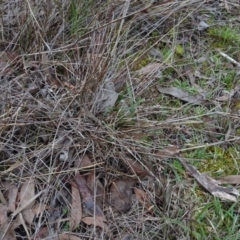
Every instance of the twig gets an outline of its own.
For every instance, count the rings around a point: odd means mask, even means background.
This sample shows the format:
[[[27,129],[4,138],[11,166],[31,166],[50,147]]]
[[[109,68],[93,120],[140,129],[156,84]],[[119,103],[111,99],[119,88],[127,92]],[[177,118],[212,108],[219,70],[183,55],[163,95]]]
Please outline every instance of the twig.
[[[226,54],[219,50],[218,49],[219,54],[224,57],[231,62],[239,67],[240,67],[240,63],[235,60]]]

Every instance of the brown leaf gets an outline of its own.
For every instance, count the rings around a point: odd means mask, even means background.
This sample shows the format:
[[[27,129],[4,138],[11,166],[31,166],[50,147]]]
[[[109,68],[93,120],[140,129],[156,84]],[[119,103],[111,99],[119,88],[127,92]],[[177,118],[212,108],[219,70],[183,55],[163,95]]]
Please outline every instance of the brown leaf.
[[[49,234],[49,230],[48,227],[44,226],[45,227],[41,227],[36,236],[36,238],[37,240],[47,238]]]
[[[216,119],[215,120],[212,118],[208,116],[203,116],[202,119],[204,123],[204,128],[206,132],[209,136],[210,137],[212,142],[216,142],[218,141],[216,137],[217,134],[218,136],[218,129],[221,127],[216,125],[218,125]]]
[[[8,206],[9,208],[13,213],[16,209],[16,202],[18,191],[18,190],[17,186],[9,183],[5,183],[5,184],[4,188],[8,190],[6,192],[5,190],[4,196],[7,198],[8,202]]]
[[[14,228],[8,228],[10,227],[9,223],[9,219],[7,215],[9,208],[6,206],[0,203],[0,239],[7,240],[14,240],[16,239],[16,235],[14,230],[12,229]]]
[[[118,180],[112,183],[110,190],[110,202],[112,206],[116,208],[116,210],[117,210],[124,213],[125,212],[126,212],[131,208],[132,200],[132,187],[136,184],[137,180],[133,179],[125,178],[127,179]]]
[[[61,234],[54,238],[54,240],[80,240],[82,239],[74,235],[72,235],[68,233],[64,233],[62,234]]]
[[[204,174],[200,173],[197,169],[185,160],[180,158],[178,158],[181,163],[191,176],[195,178],[197,182],[209,192],[213,195],[217,197],[223,199],[221,200],[226,200],[236,202],[237,200],[237,196],[239,196],[240,195],[238,190],[236,188],[226,187],[222,187],[218,185],[220,183],[206,174]]]
[[[163,64],[159,63],[151,63],[147,65],[139,70],[138,72],[140,75],[144,75],[154,72],[158,71],[162,68]]]
[[[179,153],[180,148],[177,146],[169,145],[167,146],[163,149],[161,150],[159,150],[155,153],[161,158],[170,158],[177,154],[178,153]]]
[[[1,190],[0,191],[0,202],[4,204],[5,205],[7,205],[7,201],[4,196]]]
[[[14,71],[14,68],[17,68],[12,65],[15,63],[16,63],[16,59],[17,59],[19,55],[17,53],[8,51],[2,51],[4,52],[0,52],[0,70],[1,74],[6,74],[10,72],[10,71]]]
[[[100,87],[97,93],[95,99],[96,97],[95,103],[93,107],[93,112],[103,112],[112,107],[113,107],[118,97],[118,93],[115,90],[115,84],[111,81],[107,81]]]
[[[33,180],[29,180],[24,183],[23,184],[20,191],[19,195],[20,201],[20,205],[22,206],[28,203],[29,201],[29,199],[34,199],[35,193],[35,184]],[[31,225],[34,217],[34,214],[31,209],[34,204],[34,201],[32,201],[23,209],[22,214],[24,219],[27,223]]]
[[[97,204],[94,204],[94,198],[91,192],[91,191],[87,185],[86,181],[83,176],[78,173],[75,177],[76,182],[82,198],[83,202],[85,205],[90,214],[93,215],[95,214],[95,218],[96,217],[103,221],[106,221],[104,214],[101,209]]]
[[[7,214],[9,210],[10,209],[6,206],[0,203],[0,225],[3,225],[8,223],[8,219]]]
[[[227,175],[229,176],[219,177],[215,179],[222,184],[240,184],[240,175]]]
[[[82,158],[80,157],[76,158],[74,163],[74,167],[77,168],[85,168],[93,165],[88,155],[86,153]]]
[[[35,199],[36,199],[41,195],[43,191],[41,191],[35,195],[31,198],[22,204],[20,203],[17,209],[12,213],[12,217],[15,217],[16,216],[25,209],[28,208],[29,208],[30,204],[32,207],[32,203],[34,204]]]
[[[38,215],[44,211],[49,208],[46,204],[41,203],[37,203],[31,208],[33,209],[31,209],[34,214],[34,215]]]
[[[72,193],[72,202],[71,209],[70,226],[70,230],[74,230],[79,224],[81,220],[82,216],[82,206],[80,194],[78,189],[73,186],[71,187]]]
[[[13,223],[11,227],[13,228],[11,229],[16,229],[18,227],[22,224],[21,219],[18,214],[17,216]]]
[[[5,232],[7,228],[7,226],[6,225],[2,225],[1,227],[0,225],[0,239],[3,240],[17,240],[15,231],[12,228],[8,229],[6,233]],[[4,234],[4,238],[3,236]]]
[[[134,191],[138,200],[142,203],[144,207],[147,211],[147,212],[152,213],[153,213],[153,209],[151,203],[149,199],[149,197],[143,190],[136,188],[134,188]]]
[[[64,86],[71,90],[72,90],[76,87],[75,86],[67,82],[62,83],[64,84]]]
[[[99,180],[95,175],[95,171],[93,170],[88,174],[86,182],[88,187],[90,188],[92,192],[96,193],[96,202],[100,205],[102,204],[104,193],[105,195],[105,191],[104,188],[102,184]]]
[[[129,167],[133,174],[136,174],[139,178],[143,178],[147,176],[148,174],[149,176],[149,172],[148,171],[144,169],[143,164],[142,164],[136,160],[134,160],[131,158],[125,158],[125,162]]]
[[[110,230],[106,224],[104,222],[97,218],[91,217],[86,217],[82,218],[82,220],[85,224],[90,225],[92,225],[97,226],[102,228],[110,238],[112,238],[112,234]]]
[[[200,86],[196,84],[196,76],[194,75],[194,71],[195,71],[192,67],[188,66],[185,66],[184,69],[185,73],[188,77],[192,87],[194,87],[199,93],[203,93],[204,95],[205,91],[206,90],[203,90]]]
[[[188,92],[178,88],[174,87],[165,87],[157,86],[158,91],[161,93],[170,95],[179,99],[186,102],[196,105],[200,105],[204,103],[204,100],[202,95],[198,94],[190,95]]]
[[[223,91],[221,96],[216,97],[216,100],[221,102],[225,102],[230,100],[232,96],[231,95],[228,91]]]

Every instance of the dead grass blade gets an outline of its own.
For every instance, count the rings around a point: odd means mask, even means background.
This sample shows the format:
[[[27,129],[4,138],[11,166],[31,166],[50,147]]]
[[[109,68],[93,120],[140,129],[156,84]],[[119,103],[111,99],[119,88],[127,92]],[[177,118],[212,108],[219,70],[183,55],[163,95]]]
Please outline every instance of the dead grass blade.
[[[61,234],[54,238],[54,240],[80,240],[82,239],[74,235],[68,233],[64,233],[62,234]]]
[[[6,75],[12,71],[13,71],[17,68],[14,66],[12,66],[16,63],[16,59],[20,56],[18,54],[14,52],[4,51],[2,52],[0,52],[0,72],[2,76]]]
[[[24,220],[23,213],[20,212],[18,216],[19,223],[23,226],[24,229],[28,238],[28,239],[32,239],[31,238],[28,227],[27,228],[26,221],[32,221],[31,217],[32,217],[29,213],[25,214],[26,218]],[[34,215],[33,216],[34,218]]]
[[[5,205],[7,205],[7,202],[1,190],[0,191],[0,201]]]

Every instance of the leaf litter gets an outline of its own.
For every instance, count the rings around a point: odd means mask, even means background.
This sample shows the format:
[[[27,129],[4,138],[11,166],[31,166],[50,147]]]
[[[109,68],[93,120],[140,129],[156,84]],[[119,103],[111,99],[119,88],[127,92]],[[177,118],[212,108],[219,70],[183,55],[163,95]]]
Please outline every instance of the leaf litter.
[[[96,98],[95,102],[93,106],[93,111],[96,112],[104,112],[108,109],[114,106],[115,103],[118,97],[118,94],[115,89],[114,83],[112,81],[108,81],[104,83],[102,87],[100,87],[97,94],[96,93]]]
[[[137,73],[141,75],[145,75],[157,72],[161,72],[160,69],[162,68],[163,64],[161,63],[151,63],[149,64],[137,71]],[[159,73],[158,74],[159,76]]]
[[[70,230],[73,230],[78,227],[79,223],[81,222],[82,216],[82,203],[79,191],[76,187],[72,186],[71,185],[72,195],[71,211],[70,222]]]
[[[126,157],[125,159],[124,157],[124,162],[129,168],[129,169],[132,173],[140,178],[143,178],[151,174],[149,172],[146,168],[145,170],[146,167],[150,168],[147,166],[142,166],[145,164],[141,164],[138,160],[131,159],[133,158]]]
[[[80,238],[75,235],[67,233],[63,233],[61,234],[60,234],[53,239],[56,240],[81,240],[81,238]]]
[[[23,217],[26,222],[31,225],[33,221],[34,215],[34,214],[31,209],[33,207],[34,203],[34,201],[30,202],[27,206],[26,204],[30,201],[28,200],[31,199],[35,196],[35,184],[33,180],[29,180],[29,181],[24,182],[21,188],[19,196],[20,200],[20,206],[22,206],[26,205],[22,212]]]
[[[90,189],[87,185],[86,181],[84,177],[78,173],[75,175],[75,179],[81,196],[83,202],[86,207],[86,208],[91,215],[97,218],[102,221],[107,221],[105,216],[104,215],[104,214],[100,207],[96,204],[95,203],[94,197]]]
[[[7,240],[15,240],[16,238],[16,234],[13,227],[11,227],[10,222],[10,220],[8,216],[8,213],[10,209],[6,206],[0,203],[0,239]]]
[[[113,207],[118,211],[124,213],[130,210],[132,203],[132,195],[133,187],[137,182],[137,180],[136,179],[126,178],[124,179],[120,179],[115,181],[111,184],[110,191],[110,202]]]
[[[138,22],[140,13],[144,13],[144,18],[151,31],[161,29],[161,24],[156,23],[151,24],[151,5],[133,12],[139,7],[133,3],[121,17],[121,4],[117,5],[117,13],[114,8],[106,12],[110,22],[101,14],[101,19],[96,15],[96,11],[89,17],[91,24],[96,24],[97,29],[89,23],[89,30],[80,40],[68,39],[69,45],[61,41],[67,38],[65,26],[69,26],[65,13],[69,7],[67,3],[63,3],[62,7],[64,11],[59,13],[54,1],[49,1],[42,11],[34,11],[34,20],[27,23],[26,29],[32,29],[31,34],[25,34],[25,29],[20,27],[25,24],[26,15],[22,9],[27,9],[23,5],[18,9],[19,4],[12,3],[8,4],[8,8],[3,7],[5,13],[2,21],[3,37],[2,49],[13,49],[24,54],[0,59],[2,100],[1,105],[2,138],[1,151],[2,168],[1,175],[5,181],[19,181],[24,182],[19,193],[19,202],[16,203],[16,190],[1,196],[1,201],[13,212],[13,216],[22,216],[22,223],[25,229],[33,229],[46,221],[49,229],[48,238],[54,239],[57,233],[64,231],[60,222],[64,221],[63,216],[69,215],[70,211],[64,215],[63,210],[70,210],[70,205],[82,214],[79,203],[86,203],[90,217],[81,219],[87,224],[101,227],[105,224],[103,220],[108,210],[107,199],[104,209],[100,204],[103,195],[110,193],[113,210],[117,209],[126,212],[131,209],[131,201],[133,189],[139,201],[148,202],[146,193],[133,188],[140,180],[149,176],[149,164],[142,163],[142,159],[150,164],[157,165],[161,151],[157,141],[147,147],[136,141],[129,136],[125,136],[120,146],[117,138],[123,136],[115,121],[121,114],[115,115],[117,108],[108,114],[107,110],[118,104],[118,98],[127,101],[121,88],[119,92],[115,89],[115,81],[121,80],[125,85],[126,73],[125,66],[131,63],[135,63],[135,58],[139,53],[139,49],[145,53],[150,52],[144,50],[145,44],[148,49],[149,30],[146,35],[141,31],[143,45],[139,45],[130,38],[132,53],[123,59],[122,52],[128,52],[127,41],[124,40],[125,35],[121,35],[128,22],[128,13],[133,24],[128,29],[130,35],[139,37],[139,27],[134,33],[134,25]],[[166,22],[170,23],[172,12],[176,18],[180,10],[187,7],[193,13],[197,3],[187,2],[181,5],[172,1],[165,1],[162,6],[153,4],[153,11],[161,11],[162,16],[166,15]],[[199,93],[193,97],[187,92],[171,88],[160,89],[163,94],[167,94],[194,105],[201,105],[205,100],[194,81],[190,79],[191,85],[195,87],[203,98],[198,98]],[[157,72],[161,73],[162,62],[146,64],[138,71],[149,83],[149,88],[156,82],[146,76]],[[165,33],[153,44],[151,53],[153,57],[162,58],[162,50],[158,45],[164,43],[167,49],[173,42]],[[213,182],[188,164],[186,168],[208,190],[216,190],[209,187]],[[82,165],[72,166],[74,158],[88,151],[94,156],[94,163],[90,162]],[[116,152],[122,152],[123,145],[127,145],[131,150],[132,156],[141,156],[131,159],[117,159]],[[32,175],[38,178],[40,183],[44,186],[44,190],[37,193],[39,185],[35,183],[35,192],[28,180],[31,176],[20,175],[32,170]],[[115,232],[119,233],[126,228],[126,222],[112,214],[108,219],[116,221]],[[59,131],[63,131],[66,136],[71,136],[74,141],[66,141],[58,145],[56,141]],[[131,120],[135,128],[135,120],[145,118],[149,121],[150,112],[143,116],[137,107],[134,116]],[[175,157],[180,151],[163,151],[160,159]],[[70,221],[65,225],[75,229],[80,218],[70,215]],[[63,233],[55,238],[76,240],[80,238],[72,234]],[[23,197],[24,184],[28,184],[31,188],[29,200]],[[44,26],[50,45],[43,40],[42,33],[38,33],[38,28]],[[69,178],[74,178],[73,171],[79,171],[76,176],[77,188],[73,185],[69,186]],[[137,229],[141,235],[141,228],[130,221],[128,230]],[[35,216],[40,214],[38,223],[32,221],[32,217],[29,213],[30,207]],[[227,95],[216,99],[221,104],[228,101]],[[101,157],[103,162],[101,172],[95,168]],[[47,136],[44,141],[35,135],[39,133]],[[42,5],[33,0],[34,8],[38,9]],[[167,108],[167,119],[171,117],[171,109]],[[168,133],[176,129],[170,123]],[[43,199],[44,204],[36,203],[39,197]],[[175,237],[180,238],[178,229],[176,226]],[[20,32],[22,37],[20,43],[16,37]],[[100,208],[100,219],[94,216]],[[165,67],[178,67],[165,62]],[[114,52],[109,43],[115,42]],[[203,29],[207,27],[205,23],[199,23]],[[145,98],[136,91],[136,97]],[[70,152],[73,148],[76,153],[75,157]],[[130,174],[134,174],[133,178],[124,178]],[[133,52],[134,60],[128,62]],[[40,105],[45,110],[39,114]],[[91,117],[87,116],[86,111],[92,112]],[[161,239],[161,228],[153,228],[158,230]],[[28,41],[24,42],[24,35],[28,36]],[[34,22],[44,24],[36,27]],[[174,10],[165,9],[165,4]],[[167,225],[164,234],[169,233]],[[175,39],[178,43],[181,34]],[[134,83],[133,90],[139,87]],[[106,184],[102,185],[99,176]],[[194,49],[193,56],[198,58]],[[161,109],[155,113],[161,115]],[[40,51],[35,52],[38,45]],[[78,88],[86,90],[78,92]],[[152,99],[146,97],[145,102]],[[67,194],[63,194],[62,186]],[[151,37],[154,41],[155,32]],[[43,18],[47,21],[37,21]],[[9,31],[14,25],[14,31]],[[130,71],[128,75],[136,74]],[[9,235],[8,239],[15,239]],[[128,118],[127,111],[124,117]],[[120,66],[125,61],[124,67]],[[159,141],[163,137],[159,135]],[[9,201],[12,195],[13,201]]]
[[[225,187],[219,186],[219,182],[216,180],[210,177],[206,174],[205,173],[201,173],[193,166],[183,159],[178,157],[178,159],[182,164],[188,173],[189,174],[196,179],[197,182],[204,188],[214,196],[219,198],[223,200],[229,200],[227,201],[237,202],[237,197],[240,195],[239,192],[236,188],[229,187]]]
[[[96,203],[100,206],[103,200],[103,196],[105,195],[105,191],[103,186],[102,185],[102,184],[96,176],[95,170],[90,169],[94,167],[94,165],[90,159],[89,155],[88,154],[84,154],[81,158],[77,158],[74,162],[74,167],[83,171],[89,168],[88,173],[86,176],[81,176],[82,180],[86,183],[83,184],[86,185],[89,192]]]
[[[92,225],[102,228],[106,233],[111,240],[113,236],[108,226],[104,222],[97,218],[91,217],[85,217],[83,218],[82,219],[82,220],[85,224],[90,225]]]
[[[12,183],[5,182],[3,188],[4,186],[5,192],[4,190],[4,195],[6,199],[6,204],[11,211],[14,212],[16,209],[16,203],[18,192],[18,187],[14,184],[10,184]]]
[[[150,201],[149,196],[148,197],[147,193],[140,189],[136,188],[134,188],[134,191],[136,196],[139,201],[140,202],[142,203],[147,212],[151,213],[152,215],[153,211],[153,206]]]
[[[204,103],[205,101],[204,96],[200,94],[196,94],[192,95],[190,94],[186,91],[182,89],[180,89],[176,87],[165,87],[157,86],[158,91],[161,93],[170,95],[179,99],[185,102],[190,103],[196,105],[200,105]]]
[[[229,176],[225,176],[216,178],[217,182],[219,182],[221,184],[240,184],[240,175],[227,175]]]

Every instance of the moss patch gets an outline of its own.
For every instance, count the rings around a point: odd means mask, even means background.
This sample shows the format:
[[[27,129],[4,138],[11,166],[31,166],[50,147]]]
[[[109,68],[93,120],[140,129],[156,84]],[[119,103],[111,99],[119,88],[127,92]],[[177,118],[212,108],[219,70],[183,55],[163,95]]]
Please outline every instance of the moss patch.
[[[198,166],[198,170],[201,172],[207,172],[210,174],[214,177],[229,175],[238,174],[238,170],[237,169],[236,164],[240,164],[240,160],[235,160],[233,156],[236,152],[236,148],[230,147],[226,149],[224,149],[218,146],[214,146],[206,149],[206,151],[208,154],[207,158]]]

